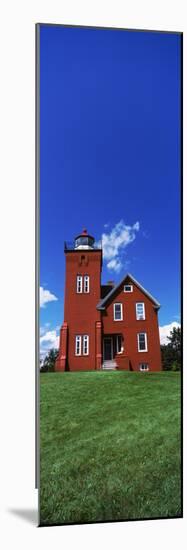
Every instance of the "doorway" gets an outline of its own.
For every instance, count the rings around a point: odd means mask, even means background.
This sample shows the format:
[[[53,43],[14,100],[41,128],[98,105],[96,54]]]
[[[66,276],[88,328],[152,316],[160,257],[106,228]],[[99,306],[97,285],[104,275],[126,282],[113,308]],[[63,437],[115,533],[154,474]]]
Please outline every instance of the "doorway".
[[[111,336],[105,336],[104,338],[103,353],[104,357],[104,361],[109,361],[113,359],[113,341]]]

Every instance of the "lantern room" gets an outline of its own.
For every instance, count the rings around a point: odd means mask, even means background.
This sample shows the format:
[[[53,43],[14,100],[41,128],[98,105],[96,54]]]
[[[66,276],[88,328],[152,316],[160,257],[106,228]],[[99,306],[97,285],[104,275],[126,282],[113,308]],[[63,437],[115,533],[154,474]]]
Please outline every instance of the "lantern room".
[[[74,247],[76,250],[79,249],[85,249],[89,250],[90,249],[94,249],[94,244],[95,240],[92,236],[88,234],[86,229],[83,229],[82,233],[78,235],[75,239],[74,243]]]

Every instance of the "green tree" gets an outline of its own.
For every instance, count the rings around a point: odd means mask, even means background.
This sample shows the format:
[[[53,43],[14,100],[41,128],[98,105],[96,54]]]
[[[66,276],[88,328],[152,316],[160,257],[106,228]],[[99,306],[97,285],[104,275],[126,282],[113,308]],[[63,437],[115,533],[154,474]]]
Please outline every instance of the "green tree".
[[[170,336],[167,337],[169,341],[167,345],[161,345],[161,349],[162,361],[163,370],[171,370],[176,371],[181,369],[181,328],[179,327],[177,328],[173,328],[170,332]]]
[[[168,345],[161,345],[161,349],[162,365],[163,370],[171,370],[173,361],[174,361],[173,352],[172,348]]]
[[[54,372],[56,357],[57,359],[58,353],[59,353],[57,349],[53,348],[48,352],[48,353],[45,358],[41,367],[40,366],[40,370],[43,374],[43,372]]]
[[[172,349],[173,349],[178,352],[181,352],[181,328],[179,327],[175,328],[175,326],[170,332],[170,336],[167,337],[169,341],[169,346],[171,343]]]

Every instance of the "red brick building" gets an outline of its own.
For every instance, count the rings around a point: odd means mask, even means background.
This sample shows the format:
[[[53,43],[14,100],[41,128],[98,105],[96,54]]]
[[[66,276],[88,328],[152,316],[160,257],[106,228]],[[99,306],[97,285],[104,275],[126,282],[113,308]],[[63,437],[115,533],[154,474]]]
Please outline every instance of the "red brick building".
[[[132,275],[128,274],[116,285],[111,282],[105,285],[101,285],[102,256],[102,249],[95,242],[93,237],[84,230],[81,234],[76,237],[73,246],[65,242],[66,271],[64,317],[64,322],[60,331],[60,341],[59,354],[56,361],[55,370],[60,371],[68,370],[72,371],[108,369],[113,368],[136,371],[161,371],[161,360],[160,345],[157,315],[160,305],[135,279]]]

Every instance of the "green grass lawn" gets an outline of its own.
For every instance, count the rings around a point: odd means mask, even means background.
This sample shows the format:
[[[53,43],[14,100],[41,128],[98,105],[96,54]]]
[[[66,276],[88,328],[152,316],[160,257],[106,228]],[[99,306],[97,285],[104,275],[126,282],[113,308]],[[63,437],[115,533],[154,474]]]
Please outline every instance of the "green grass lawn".
[[[114,372],[51,373],[41,374],[41,407],[40,416],[41,420],[40,433],[41,441],[40,524],[75,523],[147,518],[181,516],[180,427],[180,374],[171,372],[151,373]]]

